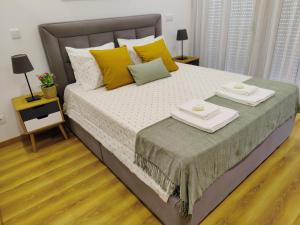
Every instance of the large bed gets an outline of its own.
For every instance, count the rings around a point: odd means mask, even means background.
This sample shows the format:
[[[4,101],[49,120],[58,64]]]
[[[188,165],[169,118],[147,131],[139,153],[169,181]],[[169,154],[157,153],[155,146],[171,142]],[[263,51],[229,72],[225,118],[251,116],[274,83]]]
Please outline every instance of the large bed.
[[[161,15],[157,14],[94,20],[46,24],[40,26],[40,33],[50,68],[55,75],[58,85],[59,96],[64,103],[64,109],[68,119],[68,126],[104,164],[108,166],[111,170],[164,224],[177,225],[190,224],[197,225],[221,202],[288,137],[293,127],[293,116],[287,119],[277,127],[245,157],[215,180],[203,193],[201,198],[195,203],[191,215],[187,216],[178,212],[179,199],[178,195],[171,195],[161,188],[147,173],[134,163],[135,157],[136,138],[140,131],[170,117],[170,112],[178,105],[196,96],[205,99],[213,98],[215,92],[222,84],[232,81],[242,82],[251,79],[250,77],[211,69],[182,64],[178,64],[179,70],[173,73],[170,78],[156,81],[142,86],[131,84],[108,92],[104,87],[91,91],[85,91],[75,81],[74,74],[65,47],[83,48],[97,46],[113,41],[117,44],[116,38],[140,38],[152,35],[158,36],[162,35],[161,24]]]

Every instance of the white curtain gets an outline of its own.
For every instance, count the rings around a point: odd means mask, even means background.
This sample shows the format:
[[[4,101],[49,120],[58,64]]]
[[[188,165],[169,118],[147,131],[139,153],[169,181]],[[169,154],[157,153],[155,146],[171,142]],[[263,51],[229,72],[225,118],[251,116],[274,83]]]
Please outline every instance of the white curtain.
[[[200,56],[200,62],[202,66],[210,67],[223,70],[256,76],[296,83],[300,86],[300,0],[204,0],[192,0],[192,17],[193,25],[192,48],[193,54]]]

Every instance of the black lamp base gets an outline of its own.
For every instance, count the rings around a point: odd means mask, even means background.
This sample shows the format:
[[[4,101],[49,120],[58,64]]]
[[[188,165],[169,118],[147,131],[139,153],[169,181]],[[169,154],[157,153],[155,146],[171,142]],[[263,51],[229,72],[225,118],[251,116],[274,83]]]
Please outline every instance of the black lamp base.
[[[42,99],[41,98],[40,96],[33,96],[26,98],[27,103],[28,102],[32,102],[38,100]]]
[[[177,58],[180,60],[185,60],[189,58],[186,56],[181,56]]]
[[[185,60],[189,58],[190,57],[184,56],[179,56],[175,57],[175,59],[180,60]]]

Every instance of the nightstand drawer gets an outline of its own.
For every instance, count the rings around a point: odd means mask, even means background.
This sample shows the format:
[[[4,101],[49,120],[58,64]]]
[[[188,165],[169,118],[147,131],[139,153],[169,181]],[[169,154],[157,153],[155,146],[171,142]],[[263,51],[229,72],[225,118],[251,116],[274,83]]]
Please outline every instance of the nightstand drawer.
[[[23,122],[28,121],[33,119],[38,118],[44,117],[52,113],[59,112],[60,110],[58,103],[58,102],[54,101],[56,102],[52,102],[42,105],[28,109],[20,111],[20,115],[21,115]]]
[[[39,129],[44,128],[51,125],[62,122],[63,120],[62,116],[60,111],[59,111],[40,117],[29,120],[23,122],[26,128],[27,132],[31,132]]]

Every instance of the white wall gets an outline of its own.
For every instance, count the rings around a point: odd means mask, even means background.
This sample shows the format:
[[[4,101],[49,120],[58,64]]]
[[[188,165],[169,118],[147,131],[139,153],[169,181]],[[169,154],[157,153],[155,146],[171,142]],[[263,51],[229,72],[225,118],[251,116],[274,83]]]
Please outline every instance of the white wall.
[[[12,72],[10,57],[15,54],[25,53],[29,55],[31,61],[35,69],[29,76],[30,81],[34,90],[39,90],[38,81],[33,75],[49,71],[38,32],[37,27],[40,23],[45,23],[109,17],[146,14],[149,13],[161,13],[163,16],[163,31],[170,49],[175,56],[180,47],[176,41],[176,30],[180,28],[190,28],[190,0],[91,0],[11,0],[1,0],[0,7],[0,29],[1,33],[0,38],[0,114],[5,114],[5,123],[0,123],[0,142],[20,135],[21,131],[14,111],[11,105],[11,98],[29,92],[23,75],[14,75]],[[9,32],[9,28],[20,28],[23,39],[17,40],[11,40]],[[169,14],[174,16],[174,22],[166,22],[165,16]]]

